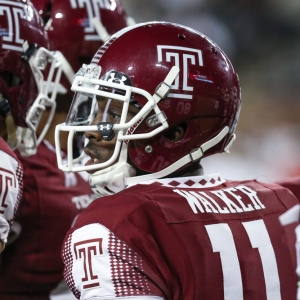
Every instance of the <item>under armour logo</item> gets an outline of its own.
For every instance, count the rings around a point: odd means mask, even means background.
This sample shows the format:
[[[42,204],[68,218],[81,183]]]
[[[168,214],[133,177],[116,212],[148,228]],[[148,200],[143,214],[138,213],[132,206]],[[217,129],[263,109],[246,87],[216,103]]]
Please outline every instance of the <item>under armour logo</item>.
[[[108,78],[108,82],[118,83],[122,85],[125,85],[125,83],[127,79],[126,77],[122,75],[122,77],[121,78],[115,77],[116,75],[116,73],[111,73],[109,74],[110,78],[109,80]]]
[[[99,122],[97,125],[97,127],[101,135],[104,140],[108,140],[109,141],[113,139],[115,135],[113,129],[112,131],[114,123],[110,122]]]
[[[102,79],[108,82],[113,83],[117,83],[121,85],[132,86],[132,83],[130,77],[126,74],[122,72],[114,71],[116,70],[112,70],[107,73],[100,79]]]
[[[113,127],[109,124],[104,124],[106,125],[101,124],[98,126],[98,130],[102,130],[101,131],[105,130],[109,130]]]

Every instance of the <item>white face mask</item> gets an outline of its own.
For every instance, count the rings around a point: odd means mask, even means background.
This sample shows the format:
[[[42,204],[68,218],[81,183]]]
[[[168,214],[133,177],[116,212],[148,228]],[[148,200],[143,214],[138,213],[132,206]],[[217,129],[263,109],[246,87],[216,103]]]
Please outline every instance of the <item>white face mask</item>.
[[[68,69],[68,77],[72,76],[72,69],[68,65],[66,61],[59,52],[52,52],[42,47],[35,51],[28,61],[36,82],[38,91],[38,95],[34,102],[28,111],[26,117],[27,128],[17,128],[17,139],[14,143],[14,148],[19,150],[22,155],[27,156],[35,154],[38,146],[44,138],[52,121],[56,107],[56,97],[58,92],[63,93],[67,92],[60,83],[61,76],[62,72],[66,73],[65,70]],[[36,132],[43,113],[47,109],[49,109],[49,114],[45,125],[38,138]],[[25,51],[29,48],[26,42],[23,47]]]
[[[76,172],[102,169],[112,165],[120,155],[121,148],[123,141],[138,139],[143,139],[151,137],[162,131],[168,127],[165,116],[160,110],[154,97],[144,90],[123,84],[105,80],[97,79],[100,75],[100,67],[93,65],[84,66],[75,78],[71,89],[76,92],[66,122],[57,126],[55,139],[57,150],[59,168],[65,171],[71,171]],[[88,166],[75,167],[74,164],[78,163],[78,159],[73,161],[72,143],[75,133],[85,132],[100,131],[102,136],[106,136],[106,132],[111,133],[116,139],[114,152],[111,158],[107,161],[96,165]],[[149,113],[154,110],[156,112],[155,117],[151,117],[153,122],[148,127],[153,127],[159,124],[161,125],[148,133],[134,134],[130,129],[138,124],[147,117]],[[148,102],[136,114],[129,117],[130,113],[129,106],[132,100],[132,93],[142,95]],[[59,134],[62,131],[69,131],[67,155],[68,153],[68,161],[63,165],[60,153],[62,149],[60,149]],[[98,120],[97,124],[92,124],[97,113],[101,113],[102,119]],[[107,101],[103,104],[99,105],[99,101]],[[98,111],[101,106],[101,112]]]

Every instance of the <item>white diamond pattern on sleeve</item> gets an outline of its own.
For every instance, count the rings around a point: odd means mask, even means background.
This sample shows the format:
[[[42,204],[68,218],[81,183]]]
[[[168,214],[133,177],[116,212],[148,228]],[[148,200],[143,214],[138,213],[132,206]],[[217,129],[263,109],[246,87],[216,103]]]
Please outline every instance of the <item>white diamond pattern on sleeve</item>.
[[[115,291],[116,295],[120,297],[121,296],[146,295],[150,295],[151,293],[146,276],[142,274],[143,268],[143,262],[139,256],[127,246],[124,242],[117,238],[114,234],[110,233],[109,238],[110,239],[109,246],[109,251],[111,255],[111,259],[112,279],[114,283]]]
[[[64,277],[67,284],[70,288],[77,299],[80,299],[80,291],[77,290],[75,286],[75,282],[73,277],[72,274],[72,266],[73,268],[71,249],[71,245],[72,235],[70,235],[66,241],[62,249],[62,256],[64,263],[65,267],[64,272]]]

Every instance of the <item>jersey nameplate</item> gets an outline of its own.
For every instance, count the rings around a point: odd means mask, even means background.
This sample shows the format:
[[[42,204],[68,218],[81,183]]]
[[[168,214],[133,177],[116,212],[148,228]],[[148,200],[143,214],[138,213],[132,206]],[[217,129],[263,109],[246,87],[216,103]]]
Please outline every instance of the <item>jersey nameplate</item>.
[[[275,200],[275,193],[270,190],[265,190],[265,193],[259,193],[245,185],[240,185],[217,190],[200,189],[202,190],[192,189],[174,189],[173,191],[176,195],[176,199],[168,200],[164,201],[172,201],[176,203],[176,209],[172,206],[161,205],[162,208],[167,218],[167,222],[172,222],[205,221],[212,220],[216,218],[226,219],[247,218],[251,217],[253,214],[262,216],[274,212],[283,211],[285,208],[281,202]],[[270,199],[273,199],[272,204],[268,205]],[[177,194],[182,201],[178,200]],[[180,209],[178,211],[178,205],[180,205]]]

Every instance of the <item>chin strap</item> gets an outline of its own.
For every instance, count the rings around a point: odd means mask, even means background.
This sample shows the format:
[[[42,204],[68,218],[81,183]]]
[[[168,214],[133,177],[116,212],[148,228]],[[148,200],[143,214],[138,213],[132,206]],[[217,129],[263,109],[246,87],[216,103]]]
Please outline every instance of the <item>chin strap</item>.
[[[191,162],[197,161],[198,160],[204,155],[205,151],[206,151],[216,145],[226,136],[229,131],[229,127],[227,126],[223,128],[223,129],[219,134],[202,145],[200,147],[193,150],[188,154],[173,164],[166,168],[156,173],[139,176],[127,178],[124,178],[125,185],[128,185],[135,184],[141,181],[146,181],[165,177],[168,175],[173,173],[182,167],[186,165]]]

